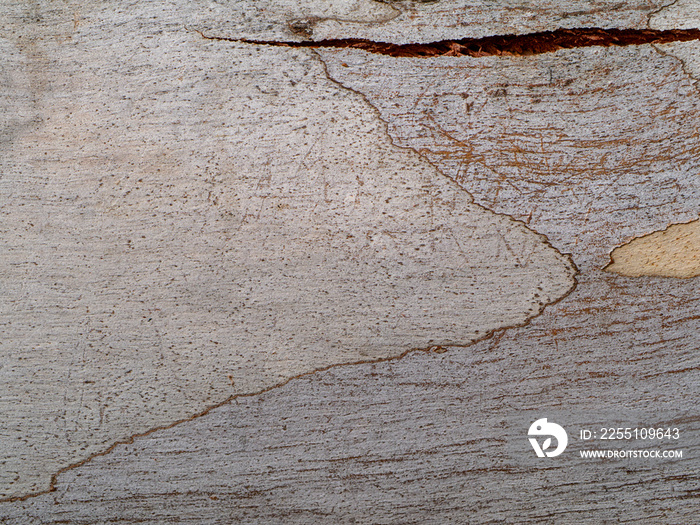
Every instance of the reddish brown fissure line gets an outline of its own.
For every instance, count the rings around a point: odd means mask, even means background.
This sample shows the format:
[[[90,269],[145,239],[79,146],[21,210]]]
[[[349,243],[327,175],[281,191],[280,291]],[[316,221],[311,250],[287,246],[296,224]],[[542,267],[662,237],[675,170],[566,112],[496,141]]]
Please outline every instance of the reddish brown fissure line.
[[[298,48],[347,48],[360,49],[372,53],[401,57],[469,56],[476,57],[500,55],[518,56],[539,54],[564,49],[597,46],[622,46],[648,44],[659,44],[700,40],[700,29],[657,30],[645,29],[619,29],[580,28],[576,29],[562,29],[522,35],[505,35],[442,41],[424,44],[393,44],[354,38],[296,42],[290,41],[264,41],[241,39],[206,37],[224,40],[238,41],[246,43]]]

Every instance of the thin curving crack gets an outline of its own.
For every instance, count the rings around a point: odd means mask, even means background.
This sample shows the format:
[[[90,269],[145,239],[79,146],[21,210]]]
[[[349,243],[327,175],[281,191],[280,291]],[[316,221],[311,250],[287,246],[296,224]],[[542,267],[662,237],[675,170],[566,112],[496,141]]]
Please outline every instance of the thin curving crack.
[[[662,12],[676,5],[680,0],[674,0],[669,3],[659,7],[659,8],[649,13],[647,17],[647,26],[651,29],[651,23],[653,18],[658,15]]]
[[[421,44],[396,44],[356,38],[332,39],[313,41],[267,41],[237,38],[211,36],[197,30],[203,38],[252,44],[297,48],[348,48],[359,49],[372,53],[400,57],[469,56],[473,57],[494,56],[520,56],[540,54],[563,49],[598,46],[624,46],[648,44],[660,44],[700,40],[700,29],[677,29],[673,30],[579,28],[575,29],[561,29],[521,35],[498,35],[480,38],[469,38]]]
[[[685,60],[672,51],[666,50],[662,48],[657,45],[652,45],[653,49],[655,49],[660,55],[671,58],[679,62],[681,69],[685,75],[691,82],[696,91],[700,92],[700,86],[699,84],[700,78],[695,75]]]

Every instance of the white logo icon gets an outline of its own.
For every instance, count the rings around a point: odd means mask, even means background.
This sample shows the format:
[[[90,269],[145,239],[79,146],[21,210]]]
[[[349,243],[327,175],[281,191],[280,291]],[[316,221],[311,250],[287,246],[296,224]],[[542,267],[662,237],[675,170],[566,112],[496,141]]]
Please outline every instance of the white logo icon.
[[[548,422],[546,417],[535,421],[530,427],[528,433],[529,436],[547,436],[541,447],[536,438],[530,437],[529,440],[538,457],[555,457],[560,455],[566,449],[568,442],[568,437],[564,428],[557,424]],[[556,438],[557,446],[555,450],[547,451],[552,443],[552,437]]]

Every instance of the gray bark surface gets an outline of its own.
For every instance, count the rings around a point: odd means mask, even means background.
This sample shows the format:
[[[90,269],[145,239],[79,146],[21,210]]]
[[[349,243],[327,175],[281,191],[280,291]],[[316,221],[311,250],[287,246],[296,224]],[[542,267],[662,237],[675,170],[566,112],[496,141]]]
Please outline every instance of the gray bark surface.
[[[587,26],[672,29],[697,26],[697,2],[575,3],[529,10],[522,2],[360,2],[165,3],[133,6],[2,3],[2,201],[3,350],[0,359],[0,499],[0,521],[8,523],[643,523],[686,524],[696,521],[700,482],[700,300],[697,278],[627,277],[604,271],[613,250],[637,238],[699,217],[700,44],[696,43],[563,50],[534,56],[399,58],[351,50],[294,50],[202,38],[310,39],[359,37],[402,43]],[[530,423],[545,416],[569,431],[569,448],[558,458],[537,458],[526,438]],[[678,440],[582,440],[578,431],[608,428],[679,428]],[[580,450],[682,449],[683,459],[582,459]],[[242,282],[254,292],[252,313],[238,318],[230,288]],[[695,235],[671,256],[678,267],[691,268],[700,252]],[[644,259],[659,246],[645,244],[635,257]],[[568,253],[581,272],[573,283]],[[276,260],[294,260],[291,275]],[[392,315],[391,329],[373,322]]]

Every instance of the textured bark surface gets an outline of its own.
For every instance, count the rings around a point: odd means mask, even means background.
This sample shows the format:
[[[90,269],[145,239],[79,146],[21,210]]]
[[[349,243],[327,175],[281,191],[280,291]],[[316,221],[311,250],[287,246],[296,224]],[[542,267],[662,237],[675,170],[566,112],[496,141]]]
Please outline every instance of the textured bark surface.
[[[491,340],[441,354],[417,353],[391,363],[342,367],[297,380],[260,396],[238,400],[191,422],[136,440],[59,477],[56,493],[0,507],[7,523],[94,523],[97,514],[103,522],[204,523],[239,521],[247,523],[637,523],[651,520],[678,525],[695,521],[699,485],[700,422],[695,405],[698,397],[697,354],[700,319],[687,316],[700,307],[692,282],[653,278],[631,279],[604,273],[581,281],[575,293],[524,328],[506,331]],[[571,434],[569,449],[554,462],[538,462],[524,437],[529,423],[545,414],[566,428],[660,424],[682,428],[680,444],[664,443],[661,448],[683,448],[683,460],[579,460],[578,451],[589,447]],[[648,448],[650,444],[610,444],[610,448]]]
[[[305,373],[335,365],[392,358],[436,345],[472,343],[496,329],[521,324],[572,289],[575,270],[571,262],[524,225],[473,204],[470,195],[412,151],[392,146],[383,124],[366,101],[327,78],[323,65],[312,52],[206,41],[196,33],[133,23],[104,32],[104,18],[86,18],[67,42],[32,41],[43,57],[24,66],[26,39],[35,37],[32,25],[24,26],[7,56],[9,121],[1,126],[12,133],[3,161],[2,227],[2,390],[0,447],[7,455],[0,471],[0,498],[20,497],[48,489],[51,475],[135,434],[191,417],[236,395],[257,393]],[[32,96],[25,110],[11,104]]]
[[[3,175],[3,314],[1,458],[4,497],[46,489],[50,476],[68,464],[105,451],[115,441],[190,417],[236,394],[244,395],[201,416],[138,438],[57,476],[54,493],[0,504],[0,520],[9,523],[217,522],[276,523],[615,523],[623,521],[685,524],[695,521],[700,473],[700,322],[697,278],[627,277],[603,271],[614,248],[675,223],[697,220],[700,201],[698,42],[565,50],[533,56],[398,58],[349,49],[304,51],[211,40],[201,37],[313,40],[356,37],[400,43],[551,30],[559,27],[692,28],[694,2],[576,4],[531,10],[522,3],[358,2],[163,3],[154,20],[153,7],[65,3],[60,9],[6,2],[2,99]],[[578,453],[589,446],[575,432],[604,427],[679,427],[680,440],[595,443],[604,449],[683,449],[683,459],[582,460]],[[570,430],[567,453],[543,463],[525,439],[530,422],[546,416]],[[249,336],[231,329],[228,287],[252,282],[259,310],[244,320]],[[559,253],[570,253],[581,272],[576,290],[523,326],[459,348],[497,328],[519,324],[568,292],[572,269]],[[259,395],[247,395],[327,365],[391,357],[433,345],[432,351],[409,354],[400,360],[340,367],[301,377]],[[291,282],[274,262],[288,250],[295,262]],[[363,328],[363,320],[383,318],[400,309],[391,327]],[[689,265],[692,247],[669,256],[672,264]],[[357,326],[335,333],[332,328],[345,317]],[[151,264],[157,259],[168,267],[162,280]],[[372,316],[361,313],[371,297]],[[174,301],[188,297],[185,312]]]
[[[535,6],[527,0],[508,0],[496,2],[489,0],[388,1],[382,2],[363,0],[326,2],[321,0],[245,0],[229,3],[198,3],[186,7],[189,17],[188,25],[215,36],[269,40],[318,40],[338,38],[364,38],[380,42],[407,43],[422,43],[448,39],[475,38],[507,34],[524,34],[563,28],[647,28],[650,16],[669,4],[673,0],[640,0],[625,2],[614,0],[570,0],[566,2],[540,2]]]
[[[362,93],[380,112],[397,144],[411,147],[472,193],[476,201],[493,210],[513,216],[548,237],[560,249],[572,253],[581,270],[606,266],[610,250],[638,235],[649,233],[673,223],[697,219],[700,201],[697,176],[700,169],[700,96],[679,59],[659,53],[653,46],[637,46],[564,50],[531,57],[482,57],[396,58],[344,50],[320,50],[330,75],[344,86]]]

